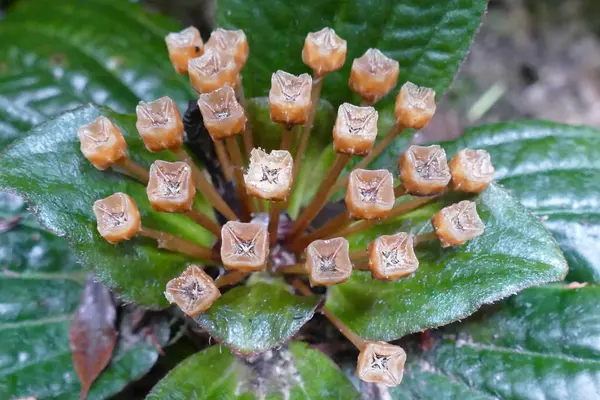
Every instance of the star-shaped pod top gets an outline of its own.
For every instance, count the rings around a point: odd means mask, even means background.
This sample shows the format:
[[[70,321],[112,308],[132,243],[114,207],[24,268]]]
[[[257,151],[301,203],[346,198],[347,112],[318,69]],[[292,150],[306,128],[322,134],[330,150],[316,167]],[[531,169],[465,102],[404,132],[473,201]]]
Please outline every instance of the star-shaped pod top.
[[[202,115],[204,124],[213,140],[216,141],[242,133],[245,129],[247,119],[243,108],[236,98],[234,90],[229,86],[225,86],[209,93],[199,95],[198,104]]]
[[[458,203],[446,207],[441,210],[432,217],[432,224],[439,239],[443,247],[457,246],[461,245],[474,238],[483,234],[485,229],[485,226],[478,215],[475,202],[465,200]]]
[[[242,69],[246,62],[249,54],[249,48],[246,36],[243,30],[227,30],[220,28],[218,28],[212,32],[209,39],[206,43],[206,49],[215,48],[230,55],[234,59],[239,71]]]
[[[191,169],[187,163],[183,162],[169,162],[158,160],[150,166],[149,181],[147,187],[147,193],[149,201],[153,209],[157,211],[168,212],[182,212],[191,211],[196,191],[192,177]]]
[[[347,188],[345,201],[349,212],[352,217],[358,219],[368,219],[368,220],[386,217],[393,207],[395,200],[393,182],[393,176],[388,170],[375,170],[355,169],[350,174]]]
[[[123,240],[129,240],[138,233],[141,227],[141,217],[137,206],[135,202],[131,197],[124,193],[118,192],[106,198],[94,202],[93,211],[97,220],[97,228],[102,237],[110,243],[117,243]]]
[[[337,116],[333,131],[334,146],[335,152],[346,154],[363,156],[368,154],[371,150],[374,144],[377,134],[378,112],[372,107],[360,107],[347,103],[343,103],[338,109]]]
[[[340,69],[344,64],[347,51],[347,42],[338,36],[332,28],[324,28],[319,31],[309,33],[306,37],[302,53],[302,61],[313,70],[316,76],[320,76]]]
[[[188,72],[191,84],[197,93],[207,93],[227,85],[235,87],[238,79],[238,68],[232,56],[215,48],[210,48],[201,56],[190,60],[188,66]]]
[[[291,189],[293,179],[292,175],[293,167],[293,160],[291,155],[288,151],[282,150],[274,150],[269,153],[256,148],[251,151],[249,167],[244,177],[246,187],[248,194],[262,199],[269,200],[284,201],[287,197]]]
[[[362,380],[366,382],[379,383],[390,387],[399,385],[402,380],[406,355],[405,351],[401,347],[382,342],[367,342],[359,355],[356,372],[357,376]]]
[[[221,231],[221,237],[222,243],[220,252],[222,262],[226,269],[245,271],[257,271],[265,268],[269,251],[268,231],[264,225],[255,223],[243,223],[235,221],[229,221],[223,227]]]
[[[398,124],[406,128],[421,129],[427,125],[433,116],[436,110],[435,95],[435,91],[430,88],[418,86],[410,82],[406,82],[402,87],[397,96],[395,106],[395,114]]]
[[[191,26],[179,32],[170,32],[165,38],[170,59],[177,73],[183,74],[188,72],[188,61],[203,54],[203,42],[197,28]]]
[[[422,146],[412,145],[404,152],[399,161],[400,179],[407,193],[417,195],[432,195],[442,192],[448,184],[451,178],[444,149],[437,145],[427,146]]]
[[[452,177],[452,185],[454,189],[466,192],[475,193],[481,192],[487,188],[494,178],[495,169],[492,164],[490,156],[488,152],[484,150],[464,149],[457,153],[450,162],[449,166]]]
[[[296,124],[300,125],[307,122],[312,104],[311,98],[312,78],[307,74],[303,74],[296,76],[280,70],[272,75],[271,84],[271,88],[269,93],[270,115],[272,121],[285,124],[292,125]]]
[[[353,267],[349,255],[349,242],[345,239],[340,237],[324,240],[317,240],[312,242],[306,249],[306,269],[309,274],[309,280],[312,286],[322,285],[327,286],[334,285],[345,281],[350,278]]]
[[[352,65],[349,83],[350,88],[358,94],[362,99],[372,105],[392,90],[396,85],[399,72],[399,63],[396,61],[385,56],[380,50],[371,48],[366,51],[364,55],[354,60]]]
[[[105,170],[126,157],[127,145],[120,130],[107,118],[103,116],[100,116],[92,122],[79,128],[78,135],[80,142],[80,147],[83,154],[98,170]]]
[[[181,115],[175,103],[171,98],[165,96],[150,102],[140,102],[136,108],[137,119],[136,123],[136,127],[142,138],[147,149],[152,152],[156,152],[168,149],[173,149],[181,147],[183,140],[183,134],[184,130]]]
[[[185,314],[191,317],[195,317],[210,307],[221,295],[219,290],[209,275],[196,265],[191,265],[179,276],[169,281],[166,287],[165,296],[170,303],[176,303]]]
[[[369,268],[374,278],[384,280],[395,280],[409,275],[418,269],[419,263],[414,251],[413,237],[409,234],[404,232],[400,232],[393,235],[382,235],[369,244],[368,250],[369,258]]]

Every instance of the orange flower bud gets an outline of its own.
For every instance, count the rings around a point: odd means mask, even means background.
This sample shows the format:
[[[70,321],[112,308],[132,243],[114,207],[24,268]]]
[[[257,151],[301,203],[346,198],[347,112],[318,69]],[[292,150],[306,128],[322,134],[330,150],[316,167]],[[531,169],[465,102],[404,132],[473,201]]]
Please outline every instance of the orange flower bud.
[[[191,84],[197,93],[208,93],[227,85],[235,87],[238,76],[238,69],[233,57],[226,53],[211,47],[201,56],[190,60],[188,64],[188,72]]]
[[[406,128],[421,129],[427,125],[433,116],[436,110],[435,95],[435,90],[425,87],[420,87],[410,82],[406,82],[402,87],[397,96],[395,106],[395,114],[398,124]]]
[[[195,317],[209,308],[221,295],[221,294],[211,277],[196,265],[190,265],[180,276],[169,281],[166,287],[165,296],[170,303],[176,303],[185,314],[191,317]]]
[[[94,202],[93,211],[97,220],[97,229],[101,236],[110,243],[114,244],[124,240],[129,240],[138,233],[141,227],[141,217],[135,201],[131,197],[126,194],[118,192],[108,197]]]
[[[407,193],[415,195],[432,195],[442,192],[448,184],[451,178],[444,149],[437,145],[427,146],[422,146],[412,145],[404,152],[399,161],[400,177],[403,185]]]
[[[234,90],[229,85],[211,92],[200,95],[198,102],[205,126],[214,141],[221,140],[244,132],[247,120],[244,110],[236,98]]]
[[[223,227],[221,231],[222,244],[220,253],[223,264],[226,269],[238,270],[249,272],[263,270],[266,265],[269,252],[269,246],[268,233],[265,226],[257,223],[243,223],[235,221],[229,221]]]
[[[307,74],[296,76],[283,71],[278,71],[272,75],[271,83],[272,83],[269,94],[270,114],[272,121],[291,125],[296,124],[300,125],[306,123],[312,106],[311,96],[312,78]]]
[[[157,211],[168,212],[186,212],[191,210],[194,200],[196,190],[193,182],[191,169],[187,163],[183,162],[169,162],[158,160],[151,165],[149,175],[149,181],[147,187],[147,193],[149,201],[153,209]]]
[[[478,214],[475,203],[470,201],[465,200],[442,209],[432,217],[432,224],[439,239],[443,247],[458,246],[484,233],[485,227]]]
[[[396,85],[399,72],[399,66],[398,62],[385,56],[380,50],[371,48],[367,50],[363,56],[354,60],[352,65],[349,83],[350,88],[358,94],[362,99],[372,105],[391,91]]]
[[[318,77],[323,75],[340,69],[344,64],[347,51],[347,42],[338,36],[332,28],[323,28],[322,30],[309,33],[306,37],[302,53],[302,61],[313,70]]]
[[[406,352],[400,347],[384,342],[367,342],[365,346],[361,351],[358,358],[356,373],[359,378],[366,382],[379,383],[390,387],[397,386],[401,383],[406,359]]]
[[[282,150],[274,150],[269,153],[267,153],[261,149],[254,148],[251,152],[250,157],[250,162],[248,170],[244,177],[246,188],[249,195],[268,200],[281,201],[285,200],[291,191],[292,183],[293,160],[291,155],[288,151]]]
[[[127,145],[120,130],[107,118],[103,116],[99,116],[96,120],[79,128],[78,135],[80,142],[80,147],[83,154],[97,169],[104,170],[126,157]]]
[[[355,169],[350,173],[345,200],[348,211],[353,218],[370,220],[372,219],[385,218],[389,213],[393,207],[395,200],[393,182],[393,175],[387,170],[377,170]]]
[[[246,36],[243,30],[227,30],[220,28],[218,28],[212,32],[210,37],[206,44],[206,49],[215,48],[230,55],[234,59],[239,71],[243,68],[247,60],[249,52],[249,48]]]
[[[369,260],[369,265],[373,278],[383,280],[395,280],[409,275],[417,270],[419,263],[414,251],[413,239],[410,234],[404,232],[400,232],[394,235],[384,235],[379,237],[374,241],[370,243],[368,248]]]
[[[365,156],[372,150],[377,134],[378,112],[372,107],[360,107],[352,105],[348,103],[343,103],[338,109],[338,113],[333,131],[334,148],[337,153]]]
[[[165,38],[170,59],[177,73],[183,74],[188,72],[188,61],[203,54],[203,42],[197,28],[191,26],[181,31],[169,33]]]
[[[311,286],[323,285],[324,286],[329,286],[344,282],[350,278],[353,267],[349,255],[349,242],[345,239],[340,237],[324,240],[317,240],[312,242],[306,249],[306,269],[309,274],[309,279]]]
[[[173,149],[181,147],[183,140],[184,127],[182,121],[181,115],[174,101],[168,97],[165,96],[151,102],[140,102],[136,109],[137,118],[136,127],[142,138],[147,149],[152,152],[156,152],[168,149]]]
[[[450,162],[449,166],[452,177],[453,189],[471,193],[479,193],[485,190],[494,179],[495,170],[491,162],[490,154],[484,150],[464,149],[456,154]]]

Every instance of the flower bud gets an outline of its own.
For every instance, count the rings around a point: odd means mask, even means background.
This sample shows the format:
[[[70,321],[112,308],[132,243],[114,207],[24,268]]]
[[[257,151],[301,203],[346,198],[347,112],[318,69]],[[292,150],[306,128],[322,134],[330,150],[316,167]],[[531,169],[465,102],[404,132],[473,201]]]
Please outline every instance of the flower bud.
[[[371,48],[367,50],[363,56],[354,60],[352,65],[349,83],[350,88],[359,95],[362,99],[372,105],[391,91],[396,85],[399,72],[399,63],[396,61],[385,56],[380,50]]]
[[[320,76],[340,69],[343,65],[345,61],[347,50],[347,42],[338,36],[332,28],[324,28],[319,31],[309,33],[306,37],[302,53],[302,61],[313,70],[316,76]]]
[[[184,127],[182,121],[181,115],[174,101],[168,97],[165,96],[151,102],[140,102],[136,108],[137,119],[136,123],[136,127],[142,138],[147,149],[152,152],[156,152],[168,149],[175,149],[181,147],[183,140]]]
[[[278,71],[272,75],[271,83],[272,83],[269,95],[270,112],[271,120],[275,122],[291,125],[295,124],[301,125],[306,123],[312,106],[311,96],[312,82],[312,78],[307,74],[296,76],[283,71]]]
[[[413,237],[410,234],[402,232],[392,235],[384,235],[379,237],[374,241],[370,243],[368,248],[369,260],[369,265],[373,278],[381,280],[395,280],[409,275],[417,270],[419,263],[414,251]]]
[[[349,255],[349,244],[346,239],[340,237],[331,239],[314,241],[306,248],[306,269],[309,275],[309,279],[311,286],[329,286],[344,282],[350,278],[353,267]]]
[[[223,227],[221,231],[221,259],[223,264],[226,269],[237,270],[249,272],[263,270],[266,265],[269,252],[269,244],[267,228],[264,225],[255,223],[243,223],[235,221],[229,221]]]
[[[96,120],[79,128],[78,135],[80,142],[80,148],[84,156],[99,170],[104,170],[126,157],[127,145],[119,128],[112,124],[110,120],[103,116],[99,116]]]
[[[464,149],[456,154],[450,162],[449,166],[452,177],[452,185],[455,190],[472,193],[479,193],[483,191],[487,188],[494,178],[495,170],[491,162],[490,154],[484,150]]]
[[[188,61],[203,54],[203,42],[197,28],[191,26],[179,32],[170,32],[165,38],[170,59],[177,73],[183,74],[188,72]]]
[[[164,212],[186,212],[191,210],[194,200],[196,190],[193,182],[191,169],[187,163],[183,162],[169,162],[158,160],[151,165],[149,175],[149,181],[147,187],[147,193],[150,204],[154,210]]]
[[[262,199],[269,200],[282,201],[286,199],[291,190],[293,178],[293,160],[291,155],[288,151],[282,150],[273,150],[270,154],[260,149],[255,148],[251,150],[249,167],[244,177],[245,184],[248,194]]]
[[[399,125],[406,128],[421,129],[427,125],[433,116],[436,110],[435,93],[433,89],[425,87],[420,87],[410,82],[406,82],[401,88],[397,96],[395,106],[395,115]]]
[[[444,149],[437,145],[427,146],[422,146],[412,145],[404,152],[399,161],[400,179],[407,193],[415,195],[431,195],[440,193],[445,189],[451,178]]]
[[[461,245],[474,238],[483,234],[485,227],[483,223],[478,215],[475,203],[467,200],[446,207],[441,210],[432,217],[432,224],[439,239],[443,247],[457,246]]]
[[[377,170],[355,169],[350,174],[346,194],[345,202],[351,217],[358,219],[365,219],[369,220],[381,218],[385,218],[389,213],[393,207],[395,200],[393,182],[393,175],[385,169]]]
[[[190,317],[195,317],[209,308],[221,295],[221,294],[211,277],[196,265],[190,265],[180,276],[169,281],[166,286],[165,296],[170,303],[176,303],[183,312]]]
[[[333,131],[334,149],[338,153],[363,156],[368,154],[374,145],[377,134],[378,112],[372,107],[360,107],[352,105],[348,103],[343,103],[338,109],[338,113]]]
[[[360,352],[357,364],[356,375],[365,382],[378,383],[391,387],[397,386],[401,383],[406,359],[406,352],[400,347],[384,342],[373,342],[369,341]]]
[[[97,220],[97,230],[104,239],[110,243],[114,244],[124,240],[129,240],[138,233],[141,227],[141,217],[137,206],[134,200],[126,194],[118,192],[106,198],[94,202],[93,211]]]
[[[215,48],[230,55],[235,61],[238,71],[242,69],[247,60],[249,52],[249,48],[246,36],[243,30],[227,30],[220,28],[218,28],[212,32],[209,39],[206,44],[206,49]]]
[[[247,120],[244,110],[236,98],[234,90],[229,86],[224,87],[199,96],[198,104],[202,115],[204,124],[208,131],[213,141],[218,141],[244,132]]]
[[[226,53],[211,47],[201,56],[190,60],[188,64],[188,72],[191,84],[198,94],[211,92],[226,85],[235,87],[238,77],[238,71],[237,66],[233,57]]]

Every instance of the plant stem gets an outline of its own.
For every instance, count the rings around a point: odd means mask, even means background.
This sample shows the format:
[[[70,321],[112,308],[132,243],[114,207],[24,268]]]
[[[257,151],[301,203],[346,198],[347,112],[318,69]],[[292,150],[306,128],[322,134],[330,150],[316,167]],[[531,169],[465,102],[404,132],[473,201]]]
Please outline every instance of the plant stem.
[[[251,151],[254,147],[253,140],[252,125],[248,119],[247,124],[242,136],[245,149],[248,156],[249,156]],[[235,91],[240,103],[244,109],[247,117],[249,116],[248,109],[248,105],[245,96],[241,75],[238,76],[236,84]]]
[[[350,342],[354,344],[357,349],[362,350],[366,344],[365,340],[363,339],[353,331],[345,324],[330,310],[324,305],[320,311]],[[313,295],[312,291],[300,280],[296,278],[292,280],[293,286],[304,295],[308,296]]]
[[[378,156],[381,152],[391,144],[394,140],[403,130],[398,124],[393,125],[383,139],[378,142],[368,155],[363,158],[352,170],[353,171],[357,169],[362,169],[368,166],[373,159]],[[349,177],[349,173],[341,178],[333,187],[330,193],[333,194],[343,187],[345,187],[348,181]]]
[[[239,271],[233,271],[223,275],[219,276],[215,281],[215,285],[220,288],[226,286],[234,285],[238,283],[250,274],[249,272]]]
[[[215,141],[214,144],[216,154],[224,175],[228,181],[233,181],[233,168],[229,159],[226,149],[224,145],[221,141]]]
[[[394,188],[394,194],[395,198],[398,198],[406,194],[406,191],[403,185],[401,184]]]
[[[178,237],[169,233],[156,230],[144,227],[142,227],[138,233],[139,235],[157,240],[159,248],[167,249],[168,250],[185,254],[193,257],[214,260],[219,260],[220,258],[211,248],[205,247]]]
[[[269,220],[268,227],[270,246],[274,247],[277,242],[278,236],[278,231],[279,219],[282,203],[283,202],[279,202],[271,201],[269,209]]]
[[[281,139],[280,150],[285,150],[289,151],[291,149],[293,141],[294,135],[294,130],[293,132],[294,125],[290,125],[282,124],[283,129],[282,130],[282,135]]]
[[[352,261],[355,261],[363,259],[368,257],[368,253],[367,249],[363,249],[365,250],[358,250],[351,252],[349,256]]]
[[[303,233],[306,228],[323,207],[328,200],[332,185],[336,180],[350,159],[351,156],[346,154],[337,154],[334,164],[330,168],[326,173],[324,178],[315,196],[312,201],[299,217],[296,219],[290,235],[290,242],[293,242],[297,237]]]
[[[202,193],[215,209],[225,216],[229,220],[236,220],[239,218],[224,200],[210,182],[196,165],[191,158],[181,147],[177,149],[173,150],[174,154],[182,161],[186,162],[190,167],[192,169],[194,181],[196,188]]]
[[[147,184],[149,180],[149,174],[148,170],[128,157],[126,157],[121,160],[115,164],[117,166],[124,170],[126,174],[131,176],[143,183]]]
[[[183,214],[189,218],[193,220],[201,226],[206,229],[212,233],[218,238],[220,238],[221,232],[221,226],[209,218],[204,214],[195,210],[191,210]]]
[[[353,222],[347,210],[344,212],[330,220],[325,224],[313,232],[299,238],[288,246],[295,250],[303,250],[307,245],[316,240],[331,237],[337,232],[345,228]]]
[[[424,242],[432,240],[437,240],[438,238],[434,231],[429,233],[414,236],[413,240],[414,246],[416,246]]]
[[[241,215],[242,221],[246,222],[250,220],[252,208],[251,205],[251,200],[246,191],[243,173],[243,160],[235,135],[234,137],[225,138],[226,145],[234,167],[233,171],[235,180],[237,194],[240,201]]]

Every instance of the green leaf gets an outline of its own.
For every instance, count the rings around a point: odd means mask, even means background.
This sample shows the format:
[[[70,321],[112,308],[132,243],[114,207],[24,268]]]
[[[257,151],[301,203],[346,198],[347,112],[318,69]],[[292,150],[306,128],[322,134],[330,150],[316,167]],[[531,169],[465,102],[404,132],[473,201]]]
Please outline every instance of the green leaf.
[[[496,301],[528,287],[562,279],[567,272],[567,264],[555,240],[539,221],[529,214],[526,209],[498,185],[492,184],[488,189],[474,199],[480,216],[486,227],[483,235],[459,247],[443,249],[437,241],[430,241],[418,246],[416,252],[420,262],[419,269],[412,275],[394,282],[373,281],[368,273],[356,271],[348,282],[330,288],[327,304],[342,320],[360,335],[370,339],[393,340],[410,333],[447,324],[470,315],[482,305]],[[402,231],[417,233],[431,231],[430,216],[442,207],[460,199],[461,194],[455,193],[444,197],[440,200],[390,222],[379,225],[349,238],[353,250],[366,248],[369,242],[381,235]]]
[[[32,396],[38,399],[70,399],[79,397],[79,381],[72,362],[68,334],[71,317],[77,307],[85,279],[85,274],[63,240],[40,228],[30,214],[26,212],[23,199],[0,192],[0,220],[5,221],[10,218],[21,217],[20,222],[8,231],[0,234],[0,263],[3,267],[0,280],[0,398],[18,398]],[[143,333],[131,333],[131,316],[127,313],[120,326],[120,338],[111,363],[92,386],[89,399],[104,399],[118,392],[131,381],[138,379],[147,373],[158,358],[158,351]],[[160,318],[152,323],[154,335],[159,345],[164,345],[169,338],[169,329],[166,319]]]
[[[447,89],[468,51],[474,34],[479,27],[487,2],[483,0],[379,0],[335,1],[307,0],[299,3],[282,0],[272,0],[267,5],[259,0],[219,0],[216,24],[226,27],[244,28],[248,37],[250,48],[250,56],[243,71],[245,90],[250,97],[265,96],[270,86],[271,75],[278,68],[296,74],[309,71],[300,58],[306,34],[327,27],[333,27],[340,36],[348,41],[348,52],[344,68],[326,78],[323,90],[324,97],[336,106],[353,98],[348,86],[349,72],[353,59],[359,57],[370,47],[378,48],[400,63],[400,83],[408,81],[434,88],[440,95]],[[394,100],[390,94],[381,103],[388,104]]]
[[[158,249],[155,241],[139,238],[115,245],[108,244],[96,231],[96,220],[91,208],[94,201],[119,191],[127,193],[135,199],[141,212],[144,225],[171,232],[204,245],[212,244],[212,235],[183,215],[153,212],[148,202],[144,185],[111,170],[98,171],[81,155],[77,134],[78,127],[90,122],[100,115],[105,115],[121,128],[128,144],[128,154],[133,159],[147,168],[156,159],[172,160],[172,155],[166,152],[150,153],[146,150],[135,128],[135,117],[117,114],[109,109],[88,105],[57,117],[36,127],[21,140],[15,143],[0,159],[0,188],[13,190],[27,198],[41,224],[57,235],[62,236],[68,241],[79,261],[85,268],[92,269],[103,283],[120,294],[124,300],[152,307],[167,306],[163,293],[167,281],[178,275],[193,260],[186,256]],[[200,208],[209,213],[208,204],[200,203]]]
[[[174,369],[154,387],[147,399],[166,400],[203,399],[209,400],[224,399],[278,399],[283,398],[291,400],[318,399],[361,399],[359,394],[348,379],[328,357],[316,350],[312,350],[305,343],[295,342],[288,347],[271,351],[261,356],[248,360],[237,357],[227,349],[216,346],[211,347],[186,359]]]
[[[597,300],[600,295],[600,287],[592,286],[576,289],[558,285],[549,285],[529,289],[505,301],[497,312],[483,314],[469,322],[448,327],[431,351],[411,357],[402,385],[392,390],[393,398],[405,400],[435,397],[440,393],[446,393],[446,398],[469,399],[530,399],[534,398],[571,399],[594,399],[600,397],[600,350],[598,344],[600,337],[600,306]]]
[[[239,286],[230,290],[220,298],[205,312],[194,319],[217,340],[225,344],[236,353],[246,356],[259,353],[282,344],[295,334],[307,322],[311,319],[320,301],[320,296],[303,297],[292,294],[289,287],[278,278],[260,277],[255,275],[247,286]]]

